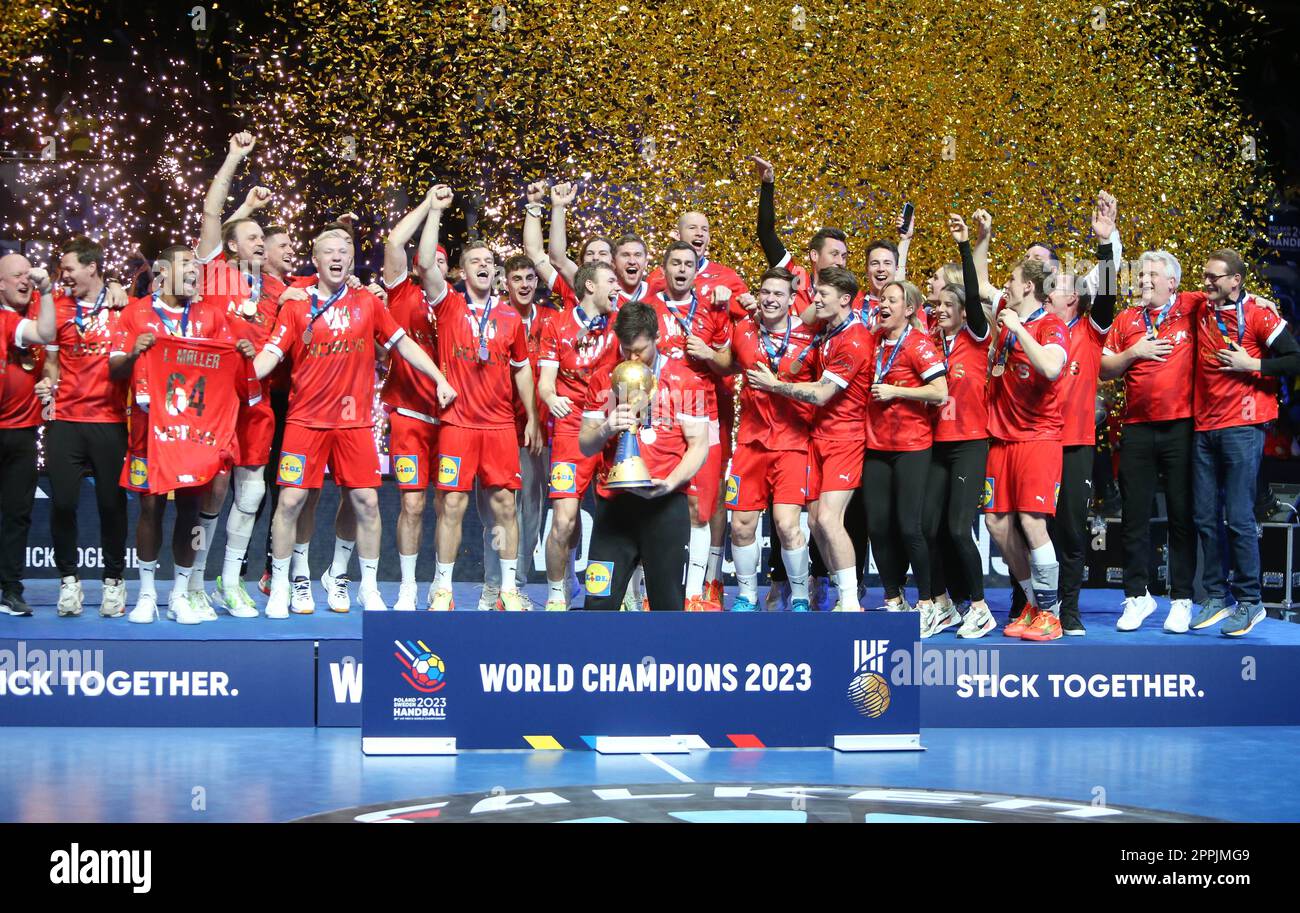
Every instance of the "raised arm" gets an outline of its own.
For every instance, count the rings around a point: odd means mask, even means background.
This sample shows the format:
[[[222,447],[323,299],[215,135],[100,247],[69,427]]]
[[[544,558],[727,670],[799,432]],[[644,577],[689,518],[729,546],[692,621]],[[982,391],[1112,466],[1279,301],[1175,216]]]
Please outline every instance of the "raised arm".
[[[205,197],[199,242],[197,248],[198,256],[205,258],[216,255],[220,250],[224,207],[235,174],[240,164],[251,152],[255,143],[255,137],[249,132],[241,132],[231,136],[227,155],[214,178]]]
[[[949,216],[949,229],[957,243],[962,266],[966,321],[968,326],[977,339],[983,339],[987,336],[989,328],[987,317],[980,301],[980,282],[969,237],[969,230],[963,218],[957,213]]]
[[[429,209],[429,201],[427,196],[418,206],[403,216],[391,229],[385,241],[383,268],[383,283],[390,288],[408,272],[406,246],[426,222]]]
[[[550,263],[571,287],[579,265],[568,257],[565,217],[566,208],[571,205],[576,197],[576,187],[571,183],[566,182],[555,185],[551,191],[552,212],[548,248]]]
[[[437,184],[430,189],[426,197],[428,208],[418,249],[418,255],[422,268],[422,284],[426,296],[430,301],[437,302],[443,297],[446,287],[446,280],[436,263],[436,255],[439,239],[440,221],[443,213],[451,204],[454,198],[454,192],[447,185]]]
[[[976,232],[973,248],[973,257],[979,280],[981,300],[993,301],[999,290],[991,283],[989,275],[988,252],[992,229],[992,217],[986,210],[980,209],[971,215]]]
[[[47,271],[42,268],[31,268],[28,274],[28,279],[36,285],[40,294],[39,308],[36,320],[25,326],[23,342],[29,346],[49,344],[55,340],[57,329],[55,308],[52,295],[52,284]]]
[[[899,215],[896,226],[899,232],[897,267],[895,279],[899,281],[905,281],[908,255],[911,241],[915,231],[916,220],[914,211],[910,223],[904,228],[902,214]]]
[[[776,222],[774,198],[774,166],[756,155],[751,158],[760,181],[760,192],[757,223],[757,236],[769,266],[775,266],[787,258],[788,254],[776,231]]]
[[[525,254],[533,262],[539,277],[548,287],[553,286],[557,271],[548,258],[544,246],[541,222],[541,211],[547,188],[545,180],[528,184],[526,191],[525,217],[522,237]]]
[[[1115,226],[1117,204],[1114,197],[1103,191],[1099,194],[1093,215],[1092,226],[1098,242],[1096,267],[1089,275],[1090,282],[1085,282],[1085,287],[1094,294],[1090,315],[1093,322],[1104,331],[1108,329],[1113,321],[1117,296],[1117,282],[1114,239],[1118,238]]]

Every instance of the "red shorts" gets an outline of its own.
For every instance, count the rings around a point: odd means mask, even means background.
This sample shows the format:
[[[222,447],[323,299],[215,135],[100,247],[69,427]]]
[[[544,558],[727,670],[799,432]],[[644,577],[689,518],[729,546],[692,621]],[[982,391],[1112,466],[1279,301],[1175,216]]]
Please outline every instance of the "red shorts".
[[[1060,441],[1039,441],[1009,442],[993,441],[990,445],[987,461],[982,508],[989,513],[1021,512],[1054,515],[1059,492],[1062,467],[1062,446]]]
[[[439,458],[437,489],[445,491],[470,491],[476,478],[483,487],[519,490],[522,486],[520,472],[519,452],[514,425],[491,429],[477,429],[443,424],[439,436]]]
[[[431,485],[430,470],[438,458],[439,425],[393,411],[389,415],[390,426],[389,449],[391,465],[399,490],[425,490]]]
[[[824,491],[852,491],[860,486],[866,444],[865,439],[851,440],[829,440],[813,438],[810,462],[808,501],[818,500]]]
[[[549,498],[553,500],[570,499],[582,499],[600,465],[601,453],[586,457],[582,455],[577,435],[557,436],[552,439],[551,454]]]
[[[688,484],[687,492],[697,498],[699,518],[704,521],[710,520],[717,507],[717,503],[721,490],[721,478],[725,465],[721,441],[715,441],[714,423],[710,421],[710,445],[705,462]]]
[[[266,465],[269,459],[275,428],[275,419],[268,398],[264,398],[253,406],[241,405],[237,421],[238,466],[257,467]]]
[[[809,460],[807,451],[772,451],[757,443],[743,443],[738,445],[731,461],[731,470],[727,478],[725,505],[730,509],[738,511],[764,511],[769,503],[803,505],[806,501],[809,482]]]
[[[377,449],[371,428],[316,429],[290,423],[285,428],[277,476],[278,485],[308,489],[322,488],[327,464],[338,486],[349,488],[377,488],[381,481]]]

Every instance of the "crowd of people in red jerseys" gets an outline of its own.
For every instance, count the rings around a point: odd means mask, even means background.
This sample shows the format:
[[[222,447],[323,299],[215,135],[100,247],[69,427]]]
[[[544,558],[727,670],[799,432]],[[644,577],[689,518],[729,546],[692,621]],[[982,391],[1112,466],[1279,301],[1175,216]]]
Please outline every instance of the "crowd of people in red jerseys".
[[[918,286],[907,279],[912,208],[898,218],[898,241],[871,241],[862,278],[847,269],[849,237],[831,226],[816,232],[799,258],[786,250],[776,230],[774,166],[755,156],[759,190],[758,240],[768,264],[755,289],[711,255],[708,216],[684,212],[659,257],[633,232],[588,238],[570,259],[564,219],[578,192],[569,182],[529,184],[523,206],[523,251],[504,261],[482,240],[461,246],[456,284],[439,230],[456,194],[439,183],[389,230],[380,282],[365,287],[353,274],[355,244],[346,224],[332,223],[311,240],[311,275],[298,275],[291,233],[257,219],[273,195],[259,186],[228,216],[225,200],[256,138],[238,133],[210,187],[197,246],[172,245],[156,258],[151,294],[135,299],[105,277],[103,250],[84,237],[63,245],[56,280],[18,255],[0,258],[0,325],[8,350],[0,429],[4,467],[0,611],[30,616],[21,581],[36,475],[36,428],[44,429],[61,615],[81,615],[84,597],[77,575],[77,501],[83,477],[94,478],[105,562],[100,614],[150,624],[161,615],[155,581],[167,503],[175,504],[168,617],[182,624],[316,610],[307,557],[326,469],[340,490],[333,559],[321,579],[330,611],[350,610],[352,552],[361,567],[355,602],[368,611],[388,608],[376,584],[382,533],[375,423],[388,419],[390,468],[401,497],[395,535],[402,576],[394,609],[453,609],[452,575],[472,494],[483,524],[485,578],[478,609],[528,610],[523,590],[550,509],[545,543],[546,609],[723,611],[722,558],[728,531],[738,587],[729,611],[759,611],[760,517],[767,510],[773,537],[767,610],[861,612],[868,553],[875,560],[887,611],[919,611],[922,636],[982,637],[1000,627],[983,594],[983,564],[973,527],[980,512],[1012,575],[1013,605],[1002,634],[1038,642],[1086,633],[1078,610],[1091,491],[1098,380],[1123,378],[1126,405],[1119,467],[1126,563],[1120,630],[1136,630],[1156,607],[1146,577],[1153,492],[1163,489],[1170,524],[1170,606],[1163,628],[1176,634],[1221,624],[1225,636],[1246,635],[1263,616],[1252,503],[1265,426],[1277,417],[1278,377],[1300,370],[1300,350],[1270,301],[1245,292],[1246,263],[1229,247],[1206,254],[1199,290],[1182,292],[1181,263],[1167,251],[1145,251],[1134,266],[1138,302],[1116,311],[1122,255],[1114,196],[1099,191],[1092,210],[1096,265],[1080,276],[1044,244],[1031,245],[997,289],[988,278],[989,213],[947,216],[955,255]],[[272,511],[261,608],[243,581],[253,528],[265,500]],[[139,584],[130,610],[124,577],[128,491],[138,495]],[[415,575],[430,490],[434,495],[436,572],[422,600]],[[582,499],[594,484],[596,505],[584,581],[575,579]],[[633,441],[651,476],[643,486],[625,488],[609,476]],[[631,361],[655,378],[652,394],[638,405],[619,384],[618,365]],[[212,589],[206,586],[208,551],[224,511],[226,550]],[[1193,618],[1192,594],[1199,550],[1205,599]],[[377,363],[383,365],[382,417],[373,413]]]

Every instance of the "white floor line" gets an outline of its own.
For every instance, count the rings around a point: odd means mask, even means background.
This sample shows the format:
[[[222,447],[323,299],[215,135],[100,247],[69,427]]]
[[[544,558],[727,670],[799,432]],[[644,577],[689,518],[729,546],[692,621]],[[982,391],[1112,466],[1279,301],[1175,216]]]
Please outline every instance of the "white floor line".
[[[640,756],[649,761],[662,769],[682,782],[694,782],[694,780],[670,764],[655,755],[648,753],[642,753]]]

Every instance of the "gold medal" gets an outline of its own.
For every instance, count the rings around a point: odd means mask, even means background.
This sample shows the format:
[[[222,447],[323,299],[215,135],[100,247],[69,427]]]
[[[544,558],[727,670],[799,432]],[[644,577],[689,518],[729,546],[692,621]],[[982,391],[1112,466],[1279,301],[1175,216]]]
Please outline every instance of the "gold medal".
[[[1005,370],[1005,365],[999,363],[994,365],[991,371],[991,375],[994,377],[1001,377]]]
[[[21,350],[20,363],[23,370],[30,372],[35,369],[36,359],[34,354],[28,349]]]
[[[258,305],[251,298],[242,303],[239,310],[241,315],[247,318],[252,318],[256,316],[258,312]]]
[[[653,427],[648,427],[641,430],[640,434],[640,438],[643,443],[647,445],[653,445],[657,438],[657,434]]]
[[[303,332],[302,337],[302,341],[304,345],[310,345],[312,341],[313,335],[311,328],[309,328]]]

